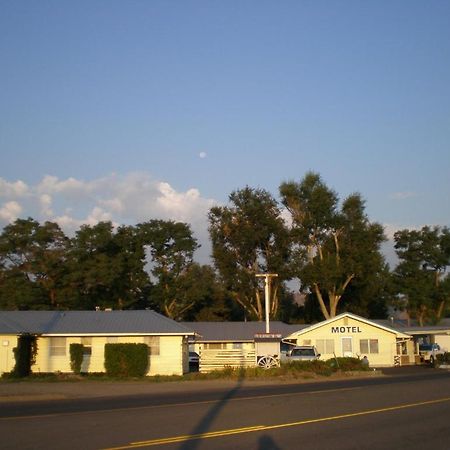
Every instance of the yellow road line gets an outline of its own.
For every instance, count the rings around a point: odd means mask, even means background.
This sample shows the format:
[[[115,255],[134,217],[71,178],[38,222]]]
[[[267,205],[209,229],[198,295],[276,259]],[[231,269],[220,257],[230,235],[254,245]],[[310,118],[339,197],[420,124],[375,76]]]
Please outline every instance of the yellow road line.
[[[345,414],[340,415],[299,421],[288,423],[272,425],[260,425],[249,427],[224,430],[199,434],[177,436],[130,443],[124,446],[105,449],[103,450],[127,450],[141,447],[145,447],[190,441],[190,440],[220,437],[245,433],[264,431],[304,425],[329,421],[338,420],[354,417],[376,414],[410,408],[435,404],[442,403],[450,401],[450,397],[440,399],[432,400],[394,406]]]
[[[44,418],[57,417],[69,415],[96,414],[101,413],[101,414],[128,411],[132,411],[150,409],[156,409],[177,407],[199,405],[212,404],[220,402],[220,398],[213,400],[198,401],[167,404],[145,406],[124,408],[110,409],[89,411],[52,413],[46,414],[23,416],[0,417],[0,421],[13,420],[39,419]],[[235,398],[231,397],[227,402],[242,401],[257,400],[270,398],[283,397],[287,396],[292,397],[300,395],[313,395],[323,393],[328,393],[363,389],[360,387],[353,387],[351,388],[343,388],[305,392],[274,394],[255,396],[239,397]]]

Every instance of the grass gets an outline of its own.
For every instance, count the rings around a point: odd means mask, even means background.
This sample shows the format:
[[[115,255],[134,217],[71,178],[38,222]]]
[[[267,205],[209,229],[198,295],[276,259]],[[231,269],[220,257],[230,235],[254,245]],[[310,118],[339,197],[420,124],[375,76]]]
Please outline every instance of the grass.
[[[307,379],[323,377],[329,377],[335,374],[340,374],[350,372],[362,372],[370,370],[362,361],[356,358],[338,358],[325,361],[320,360],[314,361],[297,361],[281,365],[281,366],[266,370],[259,367],[239,368],[227,367],[223,369],[207,373],[197,372],[191,372],[181,376],[174,375],[170,376],[158,375],[149,377],[133,378],[115,378],[108,376],[104,373],[93,373],[76,375],[72,373],[34,373],[25,378],[19,378],[15,377],[10,374],[3,374],[2,381],[7,382],[27,381],[44,382],[72,382],[95,381],[143,381],[155,383],[159,382],[205,380],[217,380],[222,379],[226,380],[249,379]]]

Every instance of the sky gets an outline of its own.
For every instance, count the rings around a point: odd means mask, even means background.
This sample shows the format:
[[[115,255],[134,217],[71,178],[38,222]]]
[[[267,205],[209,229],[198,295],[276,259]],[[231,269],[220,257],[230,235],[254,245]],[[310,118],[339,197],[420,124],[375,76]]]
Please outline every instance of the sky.
[[[450,2],[443,0],[292,1],[242,0],[131,0],[25,1],[0,1],[0,229],[18,218],[57,221],[69,235],[82,225],[110,219],[115,224],[134,224],[155,218],[188,222],[202,246],[196,257],[203,263],[209,256],[207,216],[210,206],[227,204],[229,193],[247,186],[266,189],[278,199],[278,187],[284,180],[300,181],[308,170],[316,172],[342,199],[357,191],[364,197],[369,218],[384,225],[388,238],[397,230],[431,225],[450,226]],[[389,258],[393,249],[384,248]]]

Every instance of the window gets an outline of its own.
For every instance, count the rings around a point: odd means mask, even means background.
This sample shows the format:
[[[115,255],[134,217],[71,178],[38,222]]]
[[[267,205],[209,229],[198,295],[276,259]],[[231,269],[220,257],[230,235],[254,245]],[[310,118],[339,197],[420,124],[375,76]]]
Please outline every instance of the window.
[[[334,340],[332,339],[317,339],[316,342],[316,346],[318,353],[322,354],[334,354],[335,352]]]
[[[53,338],[50,338],[50,356],[66,356],[66,338],[55,337],[51,337]]]
[[[378,339],[361,339],[360,342],[360,353],[363,354],[379,354]]]
[[[232,346],[233,344],[233,349],[237,349],[242,350],[243,348],[243,343],[233,343]]]
[[[146,343],[149,348],[149,353],[151,356],[155,356],[160,355],[160,337],[158,336],[147,336],[145,337],[144,338],[144,343]]]
[[[226,349],[226,343],[205,343],[204,346],[205,349],[210,350]]]
[[[90,356],[92,352],[92,338],[90,337],[82,337],[81,339],[81,343],[83,346],[83,355],[87,355]]]

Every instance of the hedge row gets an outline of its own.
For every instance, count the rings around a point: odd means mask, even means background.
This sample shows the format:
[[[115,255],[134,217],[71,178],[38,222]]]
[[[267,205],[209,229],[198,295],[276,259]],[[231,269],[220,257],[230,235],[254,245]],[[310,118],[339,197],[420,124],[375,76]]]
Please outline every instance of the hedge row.
[[[149,347],[143,343],[127,343],[123,344],[105,344],[105,368],[108,376],[117,377],[142,377],[147,373],[149,360]]]

